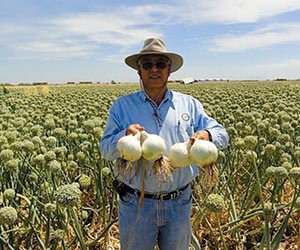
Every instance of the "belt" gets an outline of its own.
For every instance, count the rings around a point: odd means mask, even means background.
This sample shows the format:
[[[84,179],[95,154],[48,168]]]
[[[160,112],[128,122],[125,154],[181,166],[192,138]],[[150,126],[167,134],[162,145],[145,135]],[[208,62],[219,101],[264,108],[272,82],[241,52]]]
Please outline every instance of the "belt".
[[[143,198],[147,198],[161,200],[166,200],[175,199],[180,196],[183,191],[191,184],[189,183],[184,186],[174,191],[168,193],[156,194],[145,193]],[[141,193],[139,190],[132,188],[124,183],[119,181],[118,182],[118,189],[121,189],[121,192],[123,195],[127,193],[131,193],[136,195],[140,197]],[[118,193],[120,194],[119,191]]]

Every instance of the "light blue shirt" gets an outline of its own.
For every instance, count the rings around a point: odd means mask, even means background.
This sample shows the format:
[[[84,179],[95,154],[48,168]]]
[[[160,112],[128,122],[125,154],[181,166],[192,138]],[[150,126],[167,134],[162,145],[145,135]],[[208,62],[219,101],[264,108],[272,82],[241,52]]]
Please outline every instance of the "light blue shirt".
[[[164,98],[158,107],[154,102],[147,98],[143,91],[140,91],[121,97],[114,102],[110,110],[109,118],[100,144],[101,152],[103,157],[108,160],[116,160],[119,156],[116,146],[119,139],[124,136],[129,125],[134,124],[139,124],[144,127],[146,132],[150,134],[156,134],[163,138],[166,144],[166,148],[165,155],[167,156],[170,147],[176,143],[186,141],[197,131],[205,129],[209,131],[211,135],[213,143],[220,149],[227,147],[229,139],[226,130],[214,119],[210,117],[204,112],[202,104],[196,99],[191,96],[174,91],[168,90]],[[154,193],[170,192],[184,186],[195,178],[199,174],[199,170],[197,166],[191,165],[187,167],[178,168],[172,173],[172,177],[163,182],[159,180],[152,170],[152,163],[147,161],[145,181],[145,192]],[[119,173],[117,167],[115,167],[115,173],[121,181],[134,188],[141,190],[142,174],[141,167],[134,163],[131,174],[123,175]],[[154,116],[155,110],[158,116]]]

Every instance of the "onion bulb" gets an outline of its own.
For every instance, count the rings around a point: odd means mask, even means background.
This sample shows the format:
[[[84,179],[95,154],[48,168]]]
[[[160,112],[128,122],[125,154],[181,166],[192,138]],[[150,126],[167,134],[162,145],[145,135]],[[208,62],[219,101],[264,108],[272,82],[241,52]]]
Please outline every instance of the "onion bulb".
[[[117,144],[117,149],[119,153],[120,158],[117,161],[118,168],[120,172],[129,173],[131,172],[132,168],[132,162],[139,160],[141,158],[142,154],[141,142],[140,141],[141,134],[139,131],[138,133],[134,135],[132,134],[124,136],[120,138]]]
[[[206,140],[202,140],[196,139],[192,144],[192,145],[190,149],[190,156],[191,162],[201,167],[216,162],[218,155],[218,150],[214,143],[211,142]]]
[[[168,157],[172,166],[176,168],[183,167],[185,167],[191,164],[189,153],[189,151],[191,146],[191,142],[189,141],[187,141],[185,142],[173,144],[169,150],[169,152]]]
[[[117,149],[121,158],[125,160],[130,162],[137,161],[142,155],[142,150],[140,142],[140,137],[141,133],[139,131],[138,133],[134,135],[132,134],[124,136],[120,138],[117,144]]]
[[[160,136],[153,134],[148,134],[147,132],[143,131],[141,133],[142,150],[142,154],[143,158],[149,161],[153,162],[152,169],[154,174],[158,176],[159,181],[165,182],[167,179],[172,178],[172,175],[173,169],[167,157],[163,156],[166,149],[166,145],[164,141]]]
[[[147,132],[143,131],[141,132],[142,150],[142,154],[145,159],[151,161],[155,161],[163,157],[164,152],[166,148],[165,142],[164,141],[160,136],[153,134],[148,134]]]
[[[214,143],[205,140],[201,140],[194,138],[190,138],[190,143],[191,141],[192,145],[190,149],[190,159],[193,164],[195,164],[200,167],[203,168],[204,172],[202,176],[203,181],[207,186],[211,186],[214,182],[218,180],[218,170],[215,164],[217,160],[218,154],[218,150]]]

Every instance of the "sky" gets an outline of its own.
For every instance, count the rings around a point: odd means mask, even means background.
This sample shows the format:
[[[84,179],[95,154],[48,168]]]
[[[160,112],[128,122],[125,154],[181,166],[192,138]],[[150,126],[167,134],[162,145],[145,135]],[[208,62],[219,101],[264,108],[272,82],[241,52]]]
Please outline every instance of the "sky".
[[[169,51],[180,54],[184,59],[184,66],[169,77],[173,80],[186,78],[205,79],[219,78],[234,80],[260,80],[281,78],[300,79],[300,0],[174,0],[170,1],[122,0],[8,0],[0,0],[0,83],[25,83],[39,82],[58,83],[87,81],[100,82],[138,82],[138,74],[124,63],[125,57],[141,50],[145,39],[152,37],[162,38]]]

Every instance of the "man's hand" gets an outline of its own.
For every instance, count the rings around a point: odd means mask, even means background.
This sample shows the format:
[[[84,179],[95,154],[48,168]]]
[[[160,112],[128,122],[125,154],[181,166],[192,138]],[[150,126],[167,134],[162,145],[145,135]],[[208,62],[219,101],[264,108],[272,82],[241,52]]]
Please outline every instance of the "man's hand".
[[[132,124],[127,128],[126,132],[126,136],[127,135],[133,134],[134,135],[138,133],[139,132],[144,131],[144,127],[140,126],[142,125],[136,124]]]
[[[201,139],[202,140],[206,140],[210,141],[210,135],[208,131],[206,130],[201,130],[196,132],[195,132],[192,137],[193,138]]]

